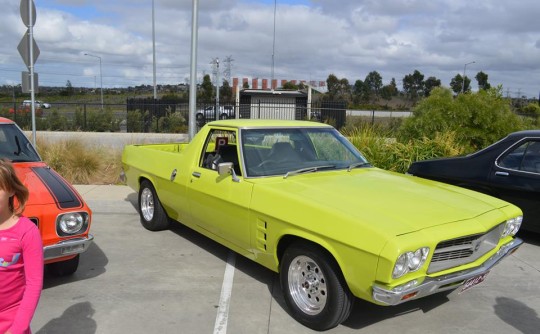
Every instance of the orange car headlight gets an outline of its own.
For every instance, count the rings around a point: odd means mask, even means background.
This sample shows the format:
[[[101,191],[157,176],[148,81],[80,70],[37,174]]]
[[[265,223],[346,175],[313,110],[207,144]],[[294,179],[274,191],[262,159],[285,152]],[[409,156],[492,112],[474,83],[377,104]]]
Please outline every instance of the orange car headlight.
[[[68,213],[62,214],[57,217],[56,229],[59,236],[69,236],[83,233],[87,230],[88,226],[88,221],[89,215],[85,212],[72,212]]]

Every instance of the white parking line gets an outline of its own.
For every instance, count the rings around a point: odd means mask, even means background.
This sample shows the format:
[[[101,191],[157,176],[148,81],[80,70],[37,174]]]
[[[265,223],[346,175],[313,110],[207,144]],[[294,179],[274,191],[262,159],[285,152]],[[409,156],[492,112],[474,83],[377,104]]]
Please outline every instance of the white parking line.
[[[227,330],[228,315],[230,302],[232,291],[233,282],[235,266],[235,253],[231,251],[228,255],[220,297],[219,306],[217,312],[216,320],[213,334],[225,334]]]

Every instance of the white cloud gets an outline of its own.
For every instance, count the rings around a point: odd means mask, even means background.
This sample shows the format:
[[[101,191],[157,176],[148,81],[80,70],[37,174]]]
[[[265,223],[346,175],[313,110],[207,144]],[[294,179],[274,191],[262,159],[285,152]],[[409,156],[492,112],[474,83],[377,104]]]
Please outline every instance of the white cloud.
[[[426,77],[435,76],[448,86],[452,77],[462,72],[465,63],[476,61],[466,69],[468,76],[473,77],[480,70],[488,74],[491,85],[501,84],[512,93],[520,92],[532,96],[538,96],[540,69],[540,21],[537,17],[540,10],[540,2],[528,0],[518,2],[447,0],[340,0],[338,6],[335,0],[290,1],[277,1],[275,52],[274,57],[276,78],[283,79],[325,80],[330,73],[349,79],[351,83],[358,79],[363,80],[370,71],[377,70],[388,83],[393,77],[399,82],[406,75],[418,68]],[[102,56],[104,86],[152,84],[152,49],[151,2],[147,0],[41,0],[36,2],[38,14],[34,35],[41,52],[36,65],[42,85],[64,85],[67,79],[76,85],[93,86],[97,68],[96,59],[85,57],[84,52]],[[199,0],[199,26],[198,73],[211,73],[210,59],[233,56],[233,77],[270,77],[273,46],[273,2],[249,0]],[[155,0],[156,51],[158,83],[183,83],[189,75],[192,0]],[[18,0],[0,0],[4,12],[0,25],[0,84],[17,81],[24,66],[16,48],[25,30],[20,17]]]

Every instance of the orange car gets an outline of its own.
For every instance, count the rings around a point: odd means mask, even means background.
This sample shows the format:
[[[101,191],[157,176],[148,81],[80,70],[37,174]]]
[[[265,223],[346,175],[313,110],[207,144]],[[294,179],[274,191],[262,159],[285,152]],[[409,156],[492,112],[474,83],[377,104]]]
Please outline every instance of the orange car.
[[[79,254],[87,250],[94,238],[89,232],[92,212],[80,195],[66,180],[41,160],[39,155],[22,131],[13,121],[0,117],[0,157],[11,160],[18,176],[29,190],[30,195],[23,214],[36,224],[39,228],[43,242],[45,263],[48,271],[54,275],[61,276],[73,274],[77,270],[79,262]]]

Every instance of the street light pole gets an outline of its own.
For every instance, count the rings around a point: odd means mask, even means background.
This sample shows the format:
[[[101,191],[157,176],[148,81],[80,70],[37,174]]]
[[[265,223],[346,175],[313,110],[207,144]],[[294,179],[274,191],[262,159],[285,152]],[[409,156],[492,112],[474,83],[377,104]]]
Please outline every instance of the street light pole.
[[[155,39],[155,17],[154,0],[152,0],[152,42],[153,48],[152,46],[153,52],[153,91],[154,103],[155,105],[155,101],[157,98],[157,92],[156,71],[156,60]]]
[[[468,65],[475,63],[475,61],[473,61],[465,64],[464,65],[463,76],[462,89],[462,93],[465,93],[465,76],[467,64]]]
[[[101,110],[103,111],[104,102],[103,95],[103,91],[102,72],[102,58],[99,56],[87,53],[84,54],[84,55],[92,57],[97,58],[99,59],[100,71],[100,83],[101,101]]]

